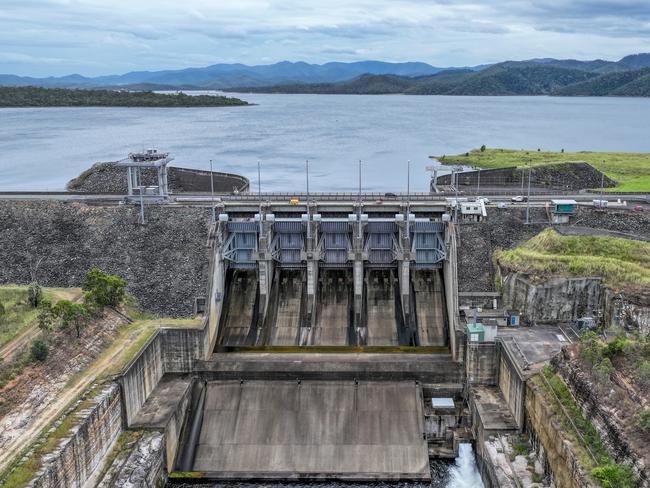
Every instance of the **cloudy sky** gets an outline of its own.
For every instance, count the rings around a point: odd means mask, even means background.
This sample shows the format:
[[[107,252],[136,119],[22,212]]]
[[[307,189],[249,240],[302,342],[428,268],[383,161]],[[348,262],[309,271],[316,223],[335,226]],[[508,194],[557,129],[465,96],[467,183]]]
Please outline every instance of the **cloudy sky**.
[[[172,69],[221,63],[266,64],[283,60],[315,62],[373,59],[392,61],[423,61],[439,66],[461,66],[535,57],[592,58],[618,59],[629,53],[650,51],[650,0],[0,0],[0,73],[41,76],[77,73],[88,75],[112,74],[135,70]]]

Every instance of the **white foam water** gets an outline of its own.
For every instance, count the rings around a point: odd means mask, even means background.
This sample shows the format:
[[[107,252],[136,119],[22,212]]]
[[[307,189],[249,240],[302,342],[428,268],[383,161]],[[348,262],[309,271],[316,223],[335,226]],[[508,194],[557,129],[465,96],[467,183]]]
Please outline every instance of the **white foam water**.
[[[450,476],[447,488],[485,488],[477,466],[475,456],[471,444],[464,443],[459,445],[459,453],[454,465],[450,469]]]

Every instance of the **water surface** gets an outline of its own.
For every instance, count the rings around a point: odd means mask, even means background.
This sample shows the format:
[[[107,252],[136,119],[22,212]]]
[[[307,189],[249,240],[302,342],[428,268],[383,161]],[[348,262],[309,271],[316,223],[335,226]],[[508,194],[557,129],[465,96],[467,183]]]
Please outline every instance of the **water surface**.
[[[363,160],[363,186],[366,191],[406,190],[406,160],[412,160],[412,190],[423,191],[428,189],[428,156],[463,152],[479,146],[556,150],[650,151],[650,99],[610,98],[496,97],[290,95],[245,94],[240,97],[259,105],[246,107],[204,108],[54,108],[0,109],[0,190],[37,189],[61,190],[66,182],[94,162],[120,159],[130,151],[153,145],[173,153],[177,165],[206,169],[211,157],[217,170],[244,174],[256,182],[258,157],[263,162],[262,183],[265,190],[304,189],[304,159],[310,159],[311,190],[355,191],[357,187],[357,160]]]

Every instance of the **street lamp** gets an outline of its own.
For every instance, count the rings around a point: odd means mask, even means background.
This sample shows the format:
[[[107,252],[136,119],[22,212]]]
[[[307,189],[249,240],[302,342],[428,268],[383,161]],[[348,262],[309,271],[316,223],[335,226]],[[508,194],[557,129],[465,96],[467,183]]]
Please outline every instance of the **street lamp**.
[[[214,201],[214,192],[213,169],[212,160],[211,158],[209,162],[210,164],[210,174],[211,208],[211,223],[214,224],[216,223],[216,213]]]
[[[526,224],[530,223],[529,217],[530,207],[530,203],[531,181],[531,175],[532,169],[531,162],[529,159],[528,164],[528,193],[527,197],[526,216]]]
[[[360,159],[358,162],[358,237],[360,238],[362,237],[361,220],[361,208],[362,204],[361,187],[361,168],[362,162]]]
[[[261,236],[263,231],[262,222],[262,207],[261,184],[261,162],[258,158],[258,186],[259,208],[259,232],[261,238]]]
[[[306,181],[307,203],[307,239],[311,239],[311,228],[310,207],[310,203],[309,180],[309,161],[307,158],[306,163]]]

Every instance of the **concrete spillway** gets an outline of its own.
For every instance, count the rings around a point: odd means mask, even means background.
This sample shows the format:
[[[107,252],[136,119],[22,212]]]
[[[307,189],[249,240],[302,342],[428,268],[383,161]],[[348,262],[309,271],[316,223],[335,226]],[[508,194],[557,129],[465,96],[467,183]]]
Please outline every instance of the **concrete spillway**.
[[[349,270],[322,270],[319,282],[319,289],[315,324],[308,340],[308,345],[337,346],[349,344],[349,325],[350,321],[352,280]]]
[[[257,312],[258,286],[256,270],[241,269],[229,272],[224,312],[221,322],[221,345],[226,346],[256,345],[257,340]]]
[[[367,346],[384,346],[399,345],[398,330],[396,316],[395,276],[391,269],[367,270],[366,277],[366,290],[367,294],[366,311],[367,337]]]
[[[192,469],[215,478],[295,478],[301,477],[351,479],[426,479],[430,478],[427,445],[423,437],[424,428],[422,394],[419,386],[411,382],[302,381],[214,381],[208,383],[203,412],[203,422]]]
[[[418,329],[419,346],[444,346],[448,344],[443,282],[440,270],[416,270],[413,274],[412,279],[413,291],[412,295],[415,303],[415,311]]]
[[[302,270],[277,270],[274,285],[275,289],[274,291],[277,296],[277,302],[266,318],[270,323],[270,332],[267,345],[300,345],[300,331],[302,319],[301,313],[305,283]]]

